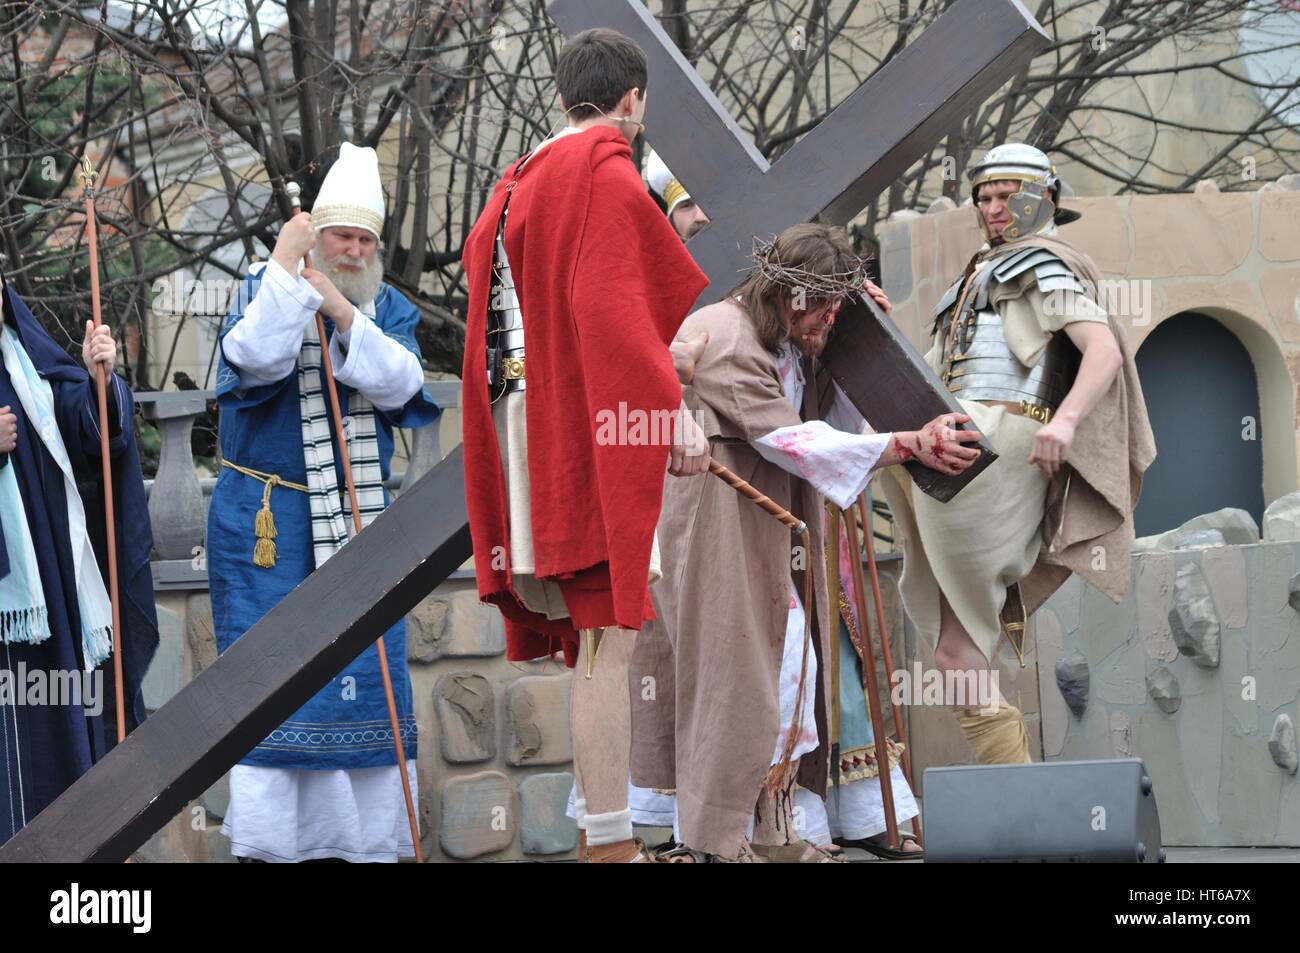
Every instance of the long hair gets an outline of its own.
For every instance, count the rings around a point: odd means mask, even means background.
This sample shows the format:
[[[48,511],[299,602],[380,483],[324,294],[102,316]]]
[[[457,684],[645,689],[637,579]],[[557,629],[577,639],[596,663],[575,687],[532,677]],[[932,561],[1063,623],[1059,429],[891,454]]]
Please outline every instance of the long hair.
[[[828,276],[850,272],[859,266],[859,258],[854,253],[844,228],[814,223],[792,225],[775,238],[771,254],[786,267]],[[782,302],[788,305],[793,302],[795,289],[781,283],[766,274],[761,266],[756,265],[742,281],[730,292],[729,297],[739,297],[742,306],[754,322],[763,346],[774,353],[789,334],[790,328]],[[803,307],[814,311],[830,300],[807,291],[802,300]]]

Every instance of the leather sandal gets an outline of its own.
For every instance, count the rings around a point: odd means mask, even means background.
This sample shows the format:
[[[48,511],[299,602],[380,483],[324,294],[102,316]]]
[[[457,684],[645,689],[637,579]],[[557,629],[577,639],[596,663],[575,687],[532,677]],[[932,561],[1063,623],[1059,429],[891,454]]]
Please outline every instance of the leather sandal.
[[[887,860],[924,860],[924,850],[908,851],[902,849],[901,844],[899,849],[892,848],[886,843],[877,839],[886,836],[882,834],[872,838],[854,839],[835,838],[834,843],[842,848],[855,848],[864,850],[879,858]],[[915,836],[909,833],[899,832],[901,842],[916,842]]]

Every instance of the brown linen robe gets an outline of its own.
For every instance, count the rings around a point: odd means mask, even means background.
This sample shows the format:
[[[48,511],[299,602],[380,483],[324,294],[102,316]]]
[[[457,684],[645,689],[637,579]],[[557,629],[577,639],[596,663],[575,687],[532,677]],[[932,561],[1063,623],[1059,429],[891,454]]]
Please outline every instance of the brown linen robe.
[[[716,477],[668,478],[658,529],[664,576],[654,589],[659,621],[638,638],[632,669],[633,746],[632,779],[637,786],[676,790],[682,842],[695,849],[731,858],[738,855],[775,750],[779,728],[778,688],[792,577],[803,599],[804,567],[812,567],[815,589],[809,612],[814,614],[813,643],[819,666],[815,689],[819,747],[799,760],[799,784],[824,794],[828,775],[826,731],[828,601],[823,550],[822,498],[811,486],[764,459],[748,442],[777,429],[820,417],[817,404],[830,401],[829,374],[816,379],[812,362],[804,361],[805,388],[802,419],[791,406],[780,381],[776,354],[763,348],[751,318],[730,299],[694,312],[681,326],[678,341],[708,331],[710,340],[684,398],[710,440],[712,457],[809,524],[810,551],[799,554],[802,539]]]

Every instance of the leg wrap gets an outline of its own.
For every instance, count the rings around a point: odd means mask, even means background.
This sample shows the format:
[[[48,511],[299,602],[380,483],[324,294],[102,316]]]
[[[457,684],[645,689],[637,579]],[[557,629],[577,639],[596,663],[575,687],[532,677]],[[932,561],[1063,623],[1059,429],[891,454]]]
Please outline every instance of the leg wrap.
[[[601,814],[586,814],[585,819],[588,844],[592,847],[632,840],[633,835],[631,813],[629,809]]]
[[[1028,733],[1020,710],[1002,701],[996,714],[982,714],[979,708],[957,709],[957,716],[961,727],[980,764],[1011,764],[1031,762]]]

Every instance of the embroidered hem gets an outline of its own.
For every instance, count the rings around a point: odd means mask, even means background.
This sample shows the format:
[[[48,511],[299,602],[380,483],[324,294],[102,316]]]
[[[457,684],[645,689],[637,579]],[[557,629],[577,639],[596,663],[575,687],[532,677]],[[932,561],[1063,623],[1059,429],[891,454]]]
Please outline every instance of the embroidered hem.
[[[845,783],[878,777],[879,771],[874,744],[851,749],[840,753],[840,782]],[[889,761],[892,768],[900,764],[904,746],[890,739],[887,743]]]

